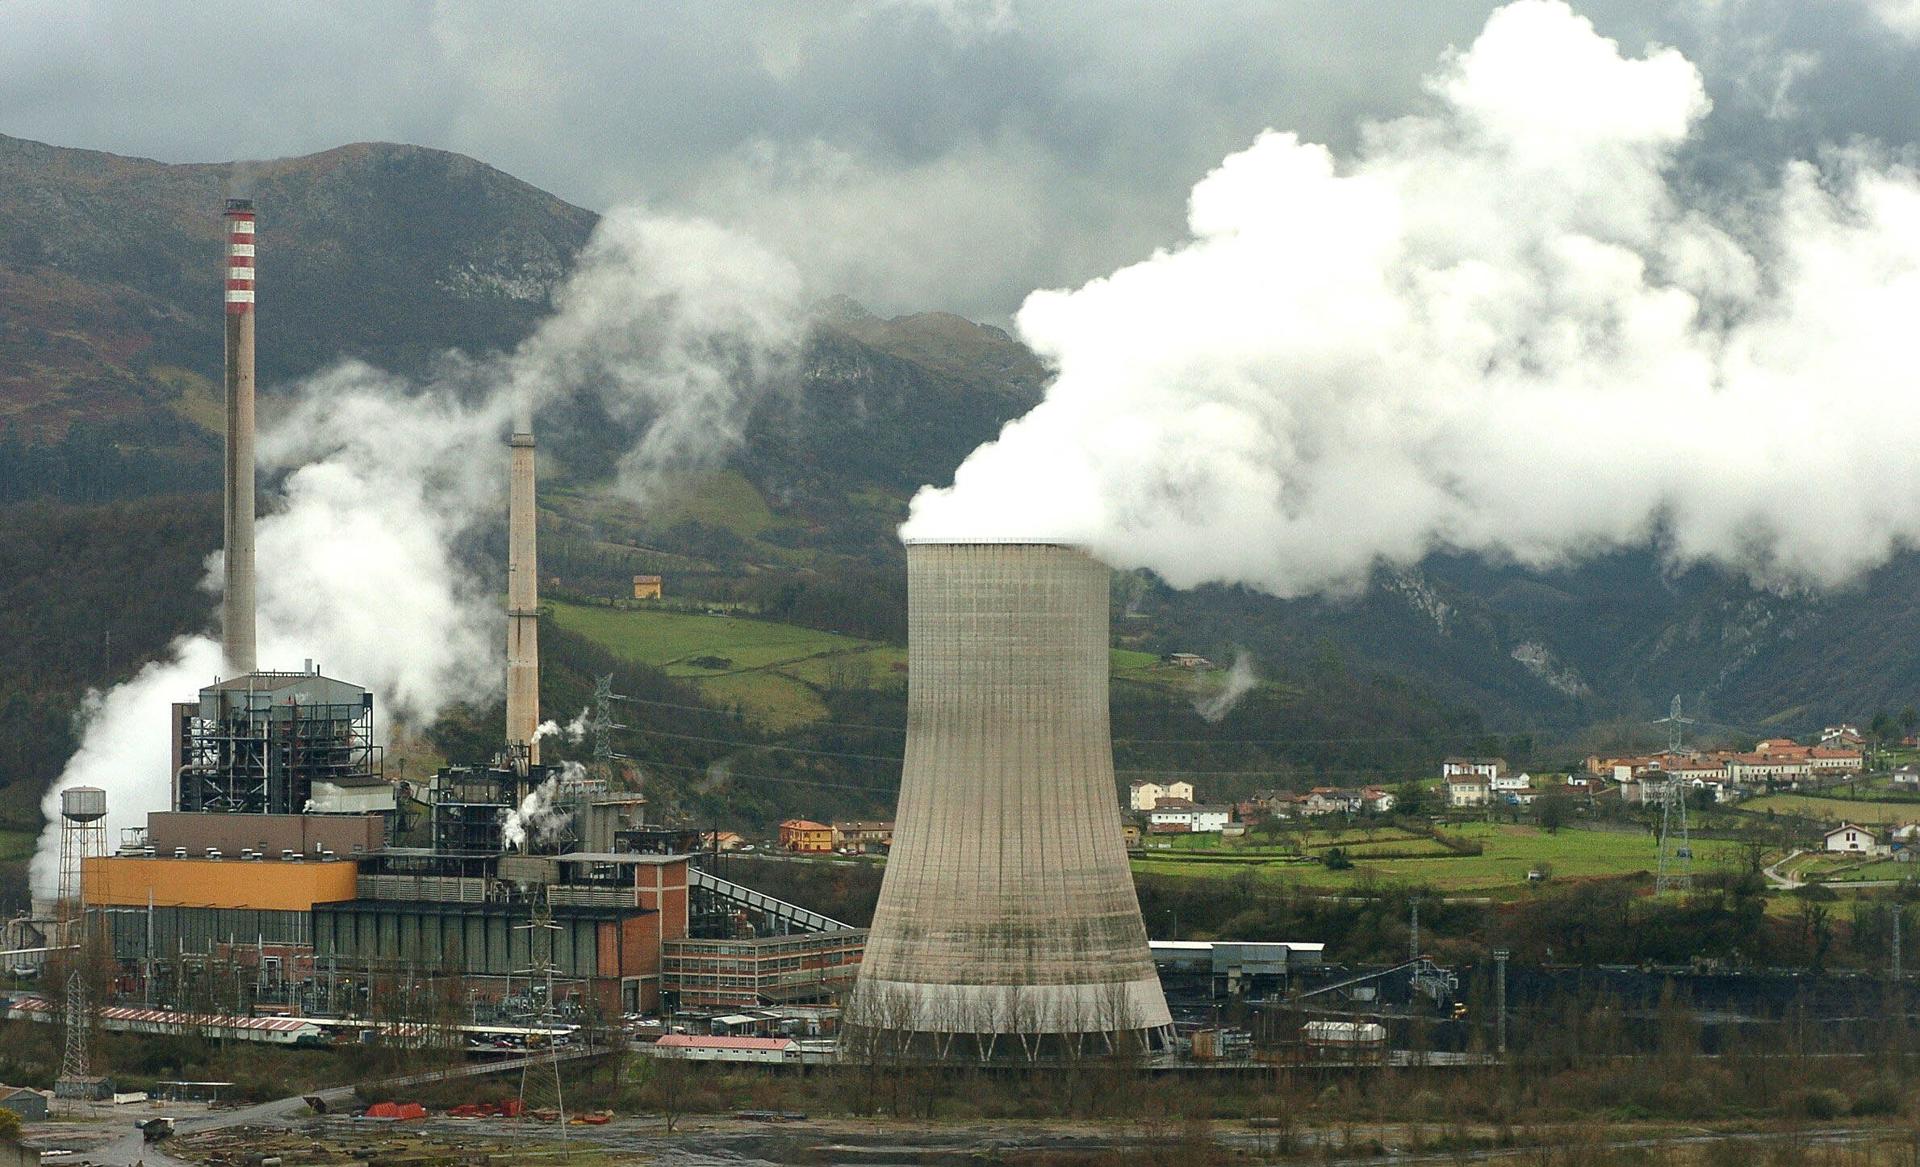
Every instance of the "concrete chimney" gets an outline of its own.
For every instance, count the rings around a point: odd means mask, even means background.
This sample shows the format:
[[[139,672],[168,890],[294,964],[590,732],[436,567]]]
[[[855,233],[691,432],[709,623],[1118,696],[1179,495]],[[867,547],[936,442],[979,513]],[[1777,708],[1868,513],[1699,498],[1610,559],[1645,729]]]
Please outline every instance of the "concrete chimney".
[[[255,452],[255,213],[250,199],[227,199],[224,214],[227,236],[225,264],[225,354],[224,577],[222,627],[222,644],[227,668],[233,676],[256,671]]]
[[[530,765],[539,762],[539,746],[535,734],[540,720],[539,703],[538,601],[536,536],[535,443],[530,420],[523,420],[509,439],[510,457],[506,737],[509,747],[525,746]]]
[[[845,1015],[853,1043],[879,1037],[936,1056],[1037,1059],[1164,1046],[1172,1021],[1154,968],[1122,838],[1109,725],[1109,570],[1078,550],[1040,543],[917,543],[909,546],[909,692],[905,758],[893,845],[853,997]]]

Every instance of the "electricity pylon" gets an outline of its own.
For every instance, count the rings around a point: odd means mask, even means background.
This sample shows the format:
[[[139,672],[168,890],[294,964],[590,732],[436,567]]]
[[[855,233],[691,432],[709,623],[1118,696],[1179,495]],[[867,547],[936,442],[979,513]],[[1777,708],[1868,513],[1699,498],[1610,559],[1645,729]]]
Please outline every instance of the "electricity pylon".
[[[554,1000],[554,980],[553,939],[560,926],[554,922],[544,885],[535,885],[529,924],[516,926],[529,932],[530,967],[527,971],[529,995],[540,993],[531,1027],[545,1034],[545,1056],[536,1058],[530,1042],[520,1084],[521,1122],[536,1122],[536,1112],[550,1112],[555,1115],[564,1159],[567,1127],[557,1036],[558,1024]]]
[[[1688,890],[1692,887],[1691,866],[1692,857],[1688,834],[1686,799],[1686,788],[1681,781],[1669,774],[1662,795],[1662,818],[1659,843],[1659,857],[1656,891]]]

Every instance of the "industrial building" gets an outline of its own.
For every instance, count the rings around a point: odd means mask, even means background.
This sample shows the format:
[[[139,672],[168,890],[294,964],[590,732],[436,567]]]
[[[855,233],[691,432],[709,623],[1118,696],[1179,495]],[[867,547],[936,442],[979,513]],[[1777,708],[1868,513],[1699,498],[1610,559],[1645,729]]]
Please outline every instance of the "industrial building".
[[[1079,551],[1045,543],[921,543],[908,545],[909,685],[905,762],[892,848],[856,988],[844,1016],[847,1029],[937,1055],[1039,1059],[1088,1048],[1164,1048],[1172,1021],[1154,968],[1122,840],[1108,718],[1109,570]]]
[[[841,929],[831,931],[742,938],[685,938],[666,941],[662,953],[662,973],[670,1004],[676,1007],[748,1007],[832,1000],[849,987],[862,956],[866,934],[863,930]]]
[[[662,955],[668,945],[694,943],[680,958],[691,991],[713,996],[710,961],[730,960],[729,1002],[758,1004],[829,999],[851,983],[865,933],[691,868],[700,832],[646,823],[644,798],[574,764],[540,764],[535,449],[529,410],[518,417],[510,437],[506,721],[502,751],[487,763],[446,766],[416,791],[426,818],[400,846],[394,788],[384,777],[370,691],[321,674],[310,660],[297,672],[260,671],[254,659],[253,492],[253,326],[256,223],[250,202],[228,202],[226,568],[222,646],[231,674],[172,708],[172,800],[107,856],[100,846],[71,862],[74,883],[61,900],[79,900],[103,927],[119,965],[116,990],[143,1002],[240,1016],[256,1008],[344,1017],[443,990],[457,980],[462,1006],[535,1012],[653,1010],[674,987]],[[95,834],[105,809],[101,792],[73,790],[63,799]]]
[[[174,805],[181,811],[291,815],[307,810],[320,783],[338,789],[381,779],[381,751],[374,741],[372,694],[359,686],[319,675],[310,662],[301,673],[253,672],[223,680],[201,690],[198,702],[175,704],[172,764]]]

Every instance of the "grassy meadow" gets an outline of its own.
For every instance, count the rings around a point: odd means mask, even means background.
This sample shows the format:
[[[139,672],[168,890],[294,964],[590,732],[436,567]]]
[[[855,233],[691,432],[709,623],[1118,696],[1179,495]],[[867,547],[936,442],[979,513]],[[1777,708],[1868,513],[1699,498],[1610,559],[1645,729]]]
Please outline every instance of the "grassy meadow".
[[[1336,890],[1381,883],[1422,884],[1453,893],[1479,893],[1502,899],[1524,893],[1528,871],[1545,868],[1553,879],[1621,876],[1656,870],[1656,841],[1648,832],[1563,829],[1555,833],[1526,825],[1470,823],[1448,828],[1446,834],[1481,844],[1482,854],[1459,854],[1426,837],[1395,830],[1329,832],[1317,830],[1303,833],[1299,853],[1263,843],[1236,847],[1236,840],[1217,840],[1213,846],[1180,846],[1167,850],[1146,850],[1133,858],[1137,873],[1203,877],[1226,877],[1250,870],[1259,879]],[[1718,840],[1694,840],[1694,870],[1703,871],[1737,862],[1738,844]],[[1323,862],[1328,848],[1338,846],[1353,864],[1350,868],[1335,871]]]

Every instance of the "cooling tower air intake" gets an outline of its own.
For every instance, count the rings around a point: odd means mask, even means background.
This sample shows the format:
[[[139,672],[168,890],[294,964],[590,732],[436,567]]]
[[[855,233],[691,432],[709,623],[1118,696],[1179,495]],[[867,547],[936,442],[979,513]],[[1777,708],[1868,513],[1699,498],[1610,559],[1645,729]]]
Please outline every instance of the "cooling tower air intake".
[[[919,543],[909,545],[909,694],[906,751],[893,845],[859,977],[846,1013],[852,1041],[904,1044],[930,1056],[1042,1059],[1162,1046],[1170,1033],[1170,1017],[1151,957],[1123,842],[1109,728],[1109,570],[1078,550],[1040,543]]]

